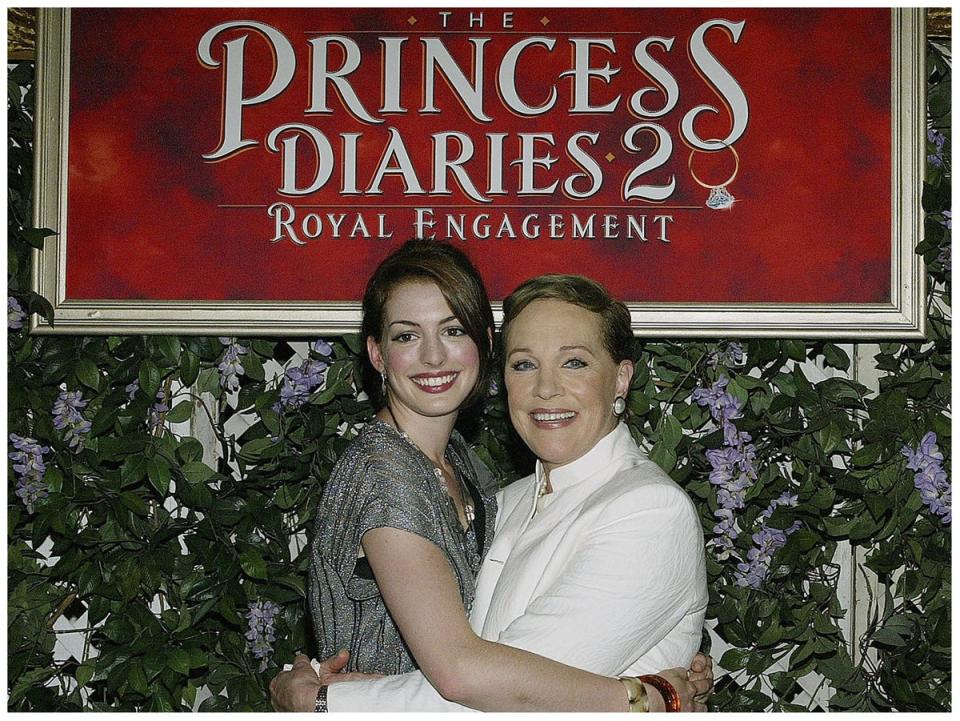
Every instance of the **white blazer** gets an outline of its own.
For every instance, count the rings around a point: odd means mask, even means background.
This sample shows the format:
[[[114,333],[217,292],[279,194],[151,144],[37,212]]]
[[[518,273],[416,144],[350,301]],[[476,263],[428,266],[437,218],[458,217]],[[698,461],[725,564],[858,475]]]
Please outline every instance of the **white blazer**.
[[[707,598],[703,537],[697,512],[687,495],[639,449],[622,423],[582,457],[549,473],[553,492],[545,497],[541,511],[534,513],[540,469],[499,492],[495,539],[482,565],[470,619],[472,628],[483,638],[520,648],[583,669],[608,676],[649,673],[672,667],[688,665],[699,646]],[[333,684],[328,691],[329,711],[471,711],[442,698],[419,671],[370,681]]]

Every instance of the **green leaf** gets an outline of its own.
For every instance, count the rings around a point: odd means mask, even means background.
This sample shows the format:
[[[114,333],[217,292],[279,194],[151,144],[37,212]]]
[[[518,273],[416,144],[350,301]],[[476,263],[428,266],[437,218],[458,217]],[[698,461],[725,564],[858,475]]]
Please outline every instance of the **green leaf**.
[[[143,499],[135,493],[130,491],[125,491],[120,494],[121,503],[127,508],[138,515],[144,517],[148,516],[148,509],[146,504]]]
[[[661,444],[657,442],[654,446],[649,455],[650,460],[657,464],[662,469],[668,473],[675,467],[677,460],[677,455],[673,450],[665,447]]]
[[[187,683],[182,692],[182,698],[186,705],[193,709],[195,702],[198,688],[193,685],[192,681]]]
[[[263,381],[265,376],[262,360],[255,354],[249,353],[240,357],[241,364],[244,370],[246,376],[255,381]]]
[[[178,338],[171,336],[155,336],[156,342],[164,359],[168,361],[171,365],[175,365],[179,364],[181,353],[181,345]]]
[[[276,444],[269,438],[256,438],[245,443],[241,448],[239,452],[240,455],[251,460],[255,460],[259,459],[263,451]]]
[[[127,680],[131,690],[142,695],[147,695],[149,690],[148,683],[144,671],[143,665],[141,659],[132,659],[128,666]]]
[[[806,360],[806,347],[803,342],[796,340],[784,340],[783,345],[784,349],[788,357],[794,361],[803,362]]]
[[[171,477],[171,471],[167,462],[156,456],[147,460],[146,465],[148,478],[151,484],[163,498],[168,494]]]
[[[252,578],[262,580],[267,578],[267,569],[266,564],[261,555],[253,549],[247,549],[240,554],[240,559],[241,567],[245,573]]]
[[[185,349],[181,354],[179,363],[180,371],[180,380],[184,387],[188,387],[192,386],[198,377],[200,369],[200,361],[198,357],[190,351]]]
[[[138,374],[140,389],[149,399],[154,399],[159,389],[162,377],[159,369],[150,361],[145,359],[141,364]]]
[[[201,483],[207,481],[211,476],[215,474],[215,471],[202,462],[189,462],[180,467],[180,470],[188,482],[195,483]]]
[[[826,343],[824,346],[824,351],[825,365],[833,367],[844,371],[848,369],[850,365],[850,359],[846,352],[838,346],[832,343]]]
[[[777,622],[773,622],[760,634],[757,643],[760,648],[774,645],[782,639],[784,630],[782,626]]]
[[[61,493],[63,482],[63,474],[60,469],[54,466],[48,466],[48,467],[43,477],[44,482],[52,493]]]
[[[136,453],[127,456],[124,460],[121,469],[121,483],[125,486],[138,482],[147,474],[147,459],[142,453]]]
[[[112,615],[103,626],[103,633],[112,641],[119,644],[124,644],[134,640],[135,632],[133,625],[126,618],[116,615]]]
[[[176,452],[177,457],[184,463],[189,463],[195,461],[201,460],[203,456],[203,445],[197,439],[190,437],[183,437],[177,447]]]
[[[29,245],[40,250],[44,250],[44,239],[48,237],[57,235],[57,233],[51,230],[42,228],[25,228],[22,232],[24,238]]]
[[[191,418],[193,410],[191,401],[187,400],[183,400],[175,405],[166,415],[166,421],[172,423],[179,423],[187,421]]]
[[[750,659],[751,652],[739,649],[730,649],[724,653],[719,662],[720,667],[728,671],[737,671],[744,668]]]
[[[95,391],[99,389],[100,375],[97,365],[87,358],[80,358],[77,362],[74,368],[74,372],[79,382]]]
[[[194,389],[198,393],[210,393],[216,396],[220,394],[221,390],[219,373],[217,368],[203,368],[199,374]]]
[[[296,505],[299,499],[299,493],[293,491],[287,486],[283,484],[277,491],[274,497],[274,501],[279,508],[285,511],[290,509]]]
[[[52,676],[58,671],[58,667],[52,663],[40,668],[35,668],[27,671],[14,680],[8,703],[8,709],[13,705],[20,701],[28,692],[36,687],[41,687],[46,680]]]
[[[120,575],[119,582],[120,591],[125,601],[131,601],[138,594],[141,575],[140,568],[134,564],[129,564]]]
[[[75,678],[79,686],[83,687],[93,678],[95,667],[92,661],[86,661],[77,666],[75,674]]]
[[[679,422],[673,416],[664,416],[660,435],[660,441],[668,449],[673,450],[678,446],[683,436],[682,428]]]
[[[166,664],[168,668],[182,675],[188,675],[190,671],[190,658],[188,653],[180,647],[171,651],[167,657]]]

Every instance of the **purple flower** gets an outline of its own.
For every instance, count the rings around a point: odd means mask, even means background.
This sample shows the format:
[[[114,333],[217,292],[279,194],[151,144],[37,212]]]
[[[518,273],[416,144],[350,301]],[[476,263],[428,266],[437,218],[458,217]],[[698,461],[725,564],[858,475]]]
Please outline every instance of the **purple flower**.
[[[733,541],[738,537],[739,532],[736,526],[736,520],[732,508],[719,508],[714,512],[714,516],[720,521],[713,527],[713,533],[717,536],[708,543],[721,551],[718,555],[725,558],[734,550],[734,545]]]
[[[943,167],[944,163],[944,156],[943,151],[946,139],[944,135],[935,129],[929,128],[927,132],[927,138],[930,143],[934,145],[936,151],[932,154],[928,154],[927,159],[934,167]]]
[[[166,402],[165,392],[161,388],[156,395],[156,400],[148,412],[147,421],[148,432],[153,434],[161,424],[163,420],[163,415],[171,409]]]
[[[943,248],[938,255],[937,261],[940,262],[946,272],[951,272],[952,260],[952,255],[951,246],[948,245]]]
[[[948,525],[952,519],[952,488],[946,472],[942,466],[944,457],[937,445],[937,435],[932,431],[925,434],[916,450],[906,444],[900,451],[907,459],[907,468],[915,471],[914,483],[919,492],[924,503],[934,515],[941,517],[943,524]]]
[[[331,356],[333,352],[333,348],[331,344],[324,339],[318,339],[311,345],[311,350],[315,353],[322,356],[327,357]]]
[[[734,580],[735,584],[756,589],[760,588],[768,573],[774,553],[786,544],[787,537],[802,526],[798,520],[785,530],[768,526],[766,522],[773,514],[776,508],[781,506],[796,507],[799,497],[788,490],[773,500],[761,514],[762,522],[759,531],[753,534],[752,539],[755,545],[747,552],[747,561],[738,564]]]
[[[790,528],[782,530],[770,527],[764,524],[757,533],[753,534],[752,539],[755,545],[747,552],[747,560],[738,564],[734,581],[736,585],[755,589],[759,589],[767,577],[774,553],[786,544],[787,536],[800,527],[799,522],[795,522]]]
[[[231,338],[219,337],[220,342],[226,346],[218,367],[220,374],[220,385],[231,392],[238,390],[240,384],[239,377],[245,373],[240,356],[248,353],[248,349],[235,343]]]
[[[708,481],[716,487],[716,497],[719,508],[713,513],[719,522],[713,528],[714,537],[707,543],[716,550],[719,558],[724,559],[732,555],[736,556],[734,541],[740,533],[735,511],[745,507],[745,495],[759,477],[755,466],[756,450],[750,434],[737,428],[733,421],[741,415],[741,403],[725,389],[730,381],[723,375],[709,388],[697,388],[692,395],[693,400],[703,407],[709,408],[712,418],[722,426],[723,444],[721,448],[707,450],[705,456],[712,466]],[[747,557],[749,562],[738,565],[737,582],[759,584],[765,576],[769,561],[764,565],[763,557],[753,554],[754,558]],[[797,497],[784,494],[773,503],[780,505],[794,503]]]
[[[744,352],[741,344],[736,342],[728,342],[722,351],[716,351],[711,353],[707,361],[709,365],[713,367],[722,366],[730,367],[742,365],[744,360]]]
[[[248,648],[254,657],[261,660],[260,669],[261,673],[266,669],[269,657],[273,651],[272,644],[275,640],[275,617],[280,613],[280,608],[275,602],[259,600],[248,603],[248,610],[246,614],[248,621],[248,630],[245,635]]]
[[[131,402],[134,399],[136,394],[139,389],[139,379],[134,379],[131,383],[126,386],[124,390],[128,394],[128,398]]]
[[[91,430],[91,422],[85,419],[80,411],[89,403],[82,398],[82,391],[69,391],[63,390],[59,395],[52,408],[53,424],[56,429],[64,431],[64,440],[75,453],[79,453],[84,448],[84,436]]]
[[[8,330],[22,330],[23,324],[27,317],[27,315],[20,305],[17,299],[12,296],[8,296]]]
[[[726,377],[720,377],[709,389],[699,388],[693,391],[692,400],[701,406],[709,408],[712,418],[717,421],[725,421],[739,418],[741,409],[740,402],[725,389],[729,381]]]
[[[499,386],[495,378],[491,377],[489,382],[488,393],[489,396],[496,396],[499,391]]]
[[[939,222],[949,230],[952,230],[952,214],[951,210],[945,210],[942,212],[943,220]]]
[[[284,374],[280,389],[280,400],[273,408],[278,411],[291,408],[298,408],[306,403],[313,391],[324,383],[328,365],[324,361],[307,359],[299,366],[287,369]]]
[[[33,439],[10,433],[8,437],[10,442],[17,451],[7,454],[13,462],[13,469],[17,476],[16,489],[15,493],[26,506],[28,513],[32,513],[36,502],[49,494],[49,490],[43,480],[46,469],[43,457],[51,448],[43,446]]]

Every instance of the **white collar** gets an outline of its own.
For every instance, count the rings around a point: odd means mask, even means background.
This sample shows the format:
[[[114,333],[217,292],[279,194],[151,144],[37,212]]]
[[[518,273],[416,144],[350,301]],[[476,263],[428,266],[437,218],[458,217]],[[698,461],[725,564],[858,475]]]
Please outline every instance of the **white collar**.
[[[620,422],[613,430],[603,437],[586,453],[570,463],[554,468],[550,473],[550,484],[554,493],[579,483],[606,468],[615,460],[631,450],[636,451],[636,446],[625,423]],[[542,479],[544,471],[541,462],[538,458],[535,469],[535,479]],[[539,489],[539,482],[534,484],[535,489]]]

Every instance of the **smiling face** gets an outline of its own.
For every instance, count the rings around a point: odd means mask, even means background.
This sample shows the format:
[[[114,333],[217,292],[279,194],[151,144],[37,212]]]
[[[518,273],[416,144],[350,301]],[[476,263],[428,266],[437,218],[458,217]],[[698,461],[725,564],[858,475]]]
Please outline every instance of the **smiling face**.
[[[438,417],[457,413],[477,381],[479,370],[479,355],[477,347],[451,309],[436,284],[429,282],[406,282],[392,289],[385,304],[381,343],[377,343],[372,336],[366,339],[370,361],[376,370],[387,375],[389,406],[403,428],[417,416]]]
[[[634,365],[628,360],[618,363],[613,360],[603,343],[598,315],[577,305],[554,299],[533,300],[510,324],[505,342],[505,380],[511,419],[517,432],[541,461],[547,472],[580,458],[616,426],[618,420],[611,409],[617,395],[627,396]]]

